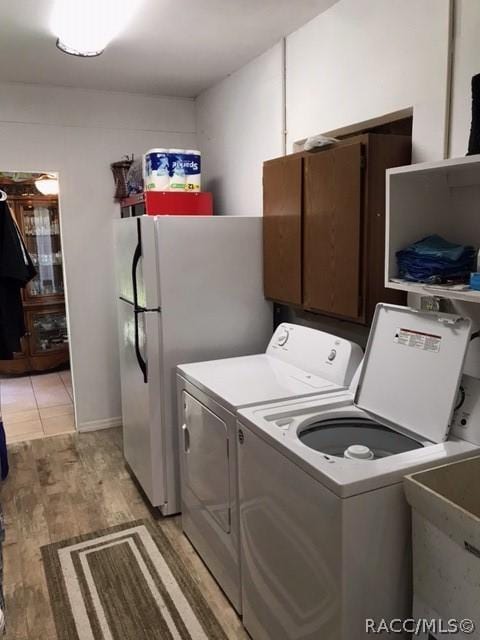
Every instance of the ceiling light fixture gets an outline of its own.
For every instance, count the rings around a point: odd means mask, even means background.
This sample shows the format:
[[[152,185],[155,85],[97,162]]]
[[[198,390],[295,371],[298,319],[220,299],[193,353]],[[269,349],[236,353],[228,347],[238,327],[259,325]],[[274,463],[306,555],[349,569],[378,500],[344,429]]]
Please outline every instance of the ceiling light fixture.
[[[46,195],[58,195],[59,191],[59,183],[58,178],[54,175],[45,175],[35,181],[35,186],[41,194]]]
[[[51,21],[51,30],[57,38],[57,48],[68,54],[83,57],[94,57],[100,55],[108,44],[124,29],[137,10],[143,0],[55,0]]]

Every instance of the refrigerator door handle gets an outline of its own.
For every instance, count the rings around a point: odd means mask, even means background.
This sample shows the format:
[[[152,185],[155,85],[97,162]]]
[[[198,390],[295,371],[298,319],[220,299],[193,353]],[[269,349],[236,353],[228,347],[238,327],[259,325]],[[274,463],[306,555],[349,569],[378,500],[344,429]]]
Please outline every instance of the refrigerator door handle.
[[[132,261],[131,275],[132,275],[133,302],[136,310],[138,307],[138,297],[137,274],[138,264],[142,255],[142,249],[141,230],[140,221],[141,220],[137,219],[137,245],[135,249]]]
[[[139,338],[139,322],[138,315],[145,312],[140,308],[136,307],[134,309],[134,325],[135,351],[138,363],[143,375],[144,384],[148,384],[148,377],[147,364],[145,360],[142,355],[140,347]]]
[[[148,383],[148,379],[147,364],[141,353],[139,339],[139,314],[145,312],[138,304],[137,272],[138,264],[142,255],[141,228],[140,219],[137,219],[137,234],[138,240],[133,257],[132,264],[132,282],[133,292],[134,314],[134,328],[135,350],[137,360],[143,375],[144,384]]]

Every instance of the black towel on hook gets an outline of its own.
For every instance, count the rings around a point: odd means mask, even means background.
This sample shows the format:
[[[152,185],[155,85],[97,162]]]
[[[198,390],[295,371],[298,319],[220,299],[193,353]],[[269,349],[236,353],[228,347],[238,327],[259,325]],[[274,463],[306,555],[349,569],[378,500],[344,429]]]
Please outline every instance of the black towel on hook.
[[[12,359],[14,353],[21,350],[20,340],[26,331],[24,321],[21,289],[35,276],[36,271],[20,236],[7,204],[3,200],[0,204],[0,359]]]
[[[472,77],[472,117],[470,134],[469,139],[467,156],[470,155],[480,154],[480,73]]]
[[[8,477],[9,469],[8,452],[6,440],[6,435],[4,427],[1,416],[0,417],[0,479],[4,480]]]

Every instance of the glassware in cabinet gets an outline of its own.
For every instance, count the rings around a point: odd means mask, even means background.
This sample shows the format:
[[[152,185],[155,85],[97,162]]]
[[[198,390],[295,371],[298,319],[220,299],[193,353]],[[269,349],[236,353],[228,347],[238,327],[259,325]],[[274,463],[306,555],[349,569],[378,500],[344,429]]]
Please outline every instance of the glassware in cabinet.
[[[46,353],[57,350],[64,349],[68,346],[68,339],[66,315],[64,310],[56,310],[52,311],[31,312],[30,315],[31,352],[35,354]]]
[[[55,297],[64,295],[63,266],[58,205],[56,201],[30,201],[21,205],[21,224],[27,248],[37,271],[37,275],[28,285],[26,291],[26,298],[32,300],[45,296]]]

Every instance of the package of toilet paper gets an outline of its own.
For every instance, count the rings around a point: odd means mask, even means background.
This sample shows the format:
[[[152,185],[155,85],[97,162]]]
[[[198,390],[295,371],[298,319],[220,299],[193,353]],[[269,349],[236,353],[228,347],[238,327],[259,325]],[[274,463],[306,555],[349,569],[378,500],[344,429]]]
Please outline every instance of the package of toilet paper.
[[[145,191],[178,191],[201,192],[201,151],[195,150],[154,148],[146,152],[143,158],[143,178]]]
[[[197,192],[201,191],[201,153],[197,150],[186,150],[184,158],[185,184],[185,190]]]
[[[170,158],[168,149],[158,148],[148,150],[144,155],[143,168],[144,187],[145,191],[168,191],[170,184]]]
[[[185,159],[185,149],[169,149],[169,167],[170,171],[169,190],[172,191],[185,191],[185,169],[184,165]]]

